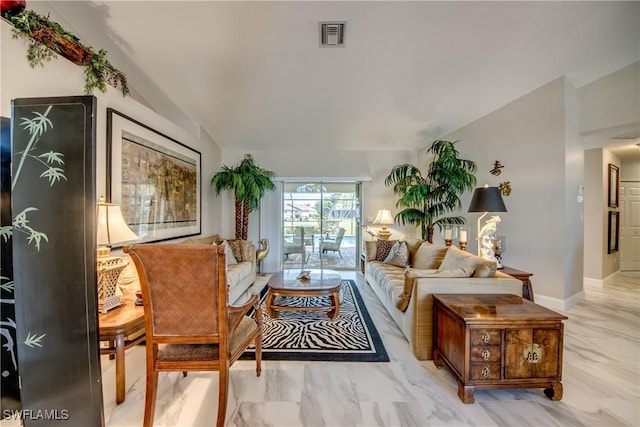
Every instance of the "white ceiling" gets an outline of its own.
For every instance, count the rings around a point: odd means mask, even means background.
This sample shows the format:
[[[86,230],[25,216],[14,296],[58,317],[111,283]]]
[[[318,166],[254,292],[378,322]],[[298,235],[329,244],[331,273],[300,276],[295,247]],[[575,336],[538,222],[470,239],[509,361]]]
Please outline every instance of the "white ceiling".
[[[164,116],[182,125],[202,125],[222,148],[237,150],[287,150],[291,149],[368,150],[415,149],[449,133],[564,74],[579,87],[640,59],[640,2],[353,2],[329,1],[319,2],[115,1],[73,2],[52,1],[43,3],[29,2],[29,7],[48,12],[93,47],[106,49],[113,64],[127,73],[135,95]],[[319,48],[318,21],[347,20],[346,48]]]

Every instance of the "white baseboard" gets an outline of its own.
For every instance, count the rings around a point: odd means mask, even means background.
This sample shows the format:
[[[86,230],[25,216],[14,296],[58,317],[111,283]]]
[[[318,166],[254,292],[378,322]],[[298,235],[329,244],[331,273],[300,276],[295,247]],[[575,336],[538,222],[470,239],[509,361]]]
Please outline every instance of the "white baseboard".
[[[583,279],[583,288],[602,289],[604,286],[604,281],[601,279],[597,279],[585,277]]]
[[[536,303],[552,310],[566,311],[583,300],[585,296],[583,291],[581,291],[564,300],[556,298],[543,295],[535,294],[535,301]]]

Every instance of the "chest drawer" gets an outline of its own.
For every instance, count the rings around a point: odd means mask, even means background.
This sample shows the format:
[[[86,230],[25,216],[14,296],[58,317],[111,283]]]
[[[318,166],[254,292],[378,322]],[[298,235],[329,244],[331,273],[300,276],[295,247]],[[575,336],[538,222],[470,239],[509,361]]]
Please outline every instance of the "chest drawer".
[[[470,379],[475,380],[499,380],[501,377],[501,364],[472,364],[470,371]]]
[[[470,332],[470,346],[499,346],[501,343],[501,336],[502,334],[500,329],[472,329]]]
[[[483,346],[481,347],[472,347],[470,350],[470,357],[471,363],[489,363],[493,362],[493,363],[501,361],[501,346]]]

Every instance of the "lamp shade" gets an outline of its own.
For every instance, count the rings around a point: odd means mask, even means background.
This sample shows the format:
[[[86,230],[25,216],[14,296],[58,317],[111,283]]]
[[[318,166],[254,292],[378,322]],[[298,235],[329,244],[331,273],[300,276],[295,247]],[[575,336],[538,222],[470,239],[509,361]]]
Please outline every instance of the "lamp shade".
[[[377,214],[373,222],[375,224],[394,224],[394,220],[389,209],[382,209],[378,210]]]
[[[139,237],[129,228],[124,219],[119,205],[99,202],[97,205],[97,244],[107,246],[139,239]]]
[[[507,212],[501,193],[498,187],[492,187],[487,186],[480,188],[476,188],[472,197],[468,212]]]

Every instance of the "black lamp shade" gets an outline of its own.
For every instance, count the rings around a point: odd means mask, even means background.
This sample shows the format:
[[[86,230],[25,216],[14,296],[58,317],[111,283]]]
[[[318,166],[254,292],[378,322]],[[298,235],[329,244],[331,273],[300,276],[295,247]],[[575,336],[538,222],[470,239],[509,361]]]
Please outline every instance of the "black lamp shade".
[[[481,188],[475,188],[473,196],[468,211],[469,212],[508,212],[502,198],[501,193],[498,187],[483,187]]]

